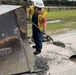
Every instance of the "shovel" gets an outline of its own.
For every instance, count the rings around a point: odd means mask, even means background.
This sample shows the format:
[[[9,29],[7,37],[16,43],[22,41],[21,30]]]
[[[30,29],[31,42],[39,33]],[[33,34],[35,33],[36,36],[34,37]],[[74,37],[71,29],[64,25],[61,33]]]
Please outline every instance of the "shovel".
[[[36,27],[44,34],[51,40],[52,40],[52,43],[54,45],[62,47],[65,47],[65,44],[63,42],[55,41],[52,39],[54,38],[52,38],[46,33],[41,30],[36,24],[31,21],[34,26]]]

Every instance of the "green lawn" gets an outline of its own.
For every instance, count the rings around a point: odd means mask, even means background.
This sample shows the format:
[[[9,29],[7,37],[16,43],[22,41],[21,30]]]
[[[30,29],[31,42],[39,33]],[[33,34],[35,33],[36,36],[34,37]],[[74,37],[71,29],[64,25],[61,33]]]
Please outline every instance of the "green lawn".
[[[54,30],[66,28],[75,28],[76,30],[76,23],[72,23],[72,22],[76,22],[76,10],[63,10],[61,11],[52,11],[47,13],[47,21],[50,20],[57,20],[55,19],[64,20],[62,22],[58,23],[48,24],[47,27],[47,31],[50,30]]]
[[[47,17],[47,21],[51,20],[49,21],[55,20],[59,20],[57,19],[62,20],[64,20],[62,22],[50,24],[47,24],[47,32],[54,30],[57,30],[65,28],[69,28],[72,29],[70,28],[74,29],[72,28],[76,29],[76,22],[75,24],[76,20],[76,10],[62,10],[60,11],[56,10],[58,11],[53,11],[47,12],[47,16],[45,17]],[[28,26],[28,33],[31,33],[31,26]]]
[[[59,11],[53,11],[47,12],[47,20],[54,20],[59,19],[66,20],[70,20],[70,21],[72,20],[76,21],[76,10],[63,10]]]

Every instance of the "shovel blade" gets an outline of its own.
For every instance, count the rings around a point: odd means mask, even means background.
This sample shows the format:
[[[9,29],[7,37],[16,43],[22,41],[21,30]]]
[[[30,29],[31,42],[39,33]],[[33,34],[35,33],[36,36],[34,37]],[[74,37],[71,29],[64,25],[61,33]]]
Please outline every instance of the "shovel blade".
[[[65,44],[62,42],[56,41],[52,43],[54,44],[54,45],[62,47],[65,47]]]

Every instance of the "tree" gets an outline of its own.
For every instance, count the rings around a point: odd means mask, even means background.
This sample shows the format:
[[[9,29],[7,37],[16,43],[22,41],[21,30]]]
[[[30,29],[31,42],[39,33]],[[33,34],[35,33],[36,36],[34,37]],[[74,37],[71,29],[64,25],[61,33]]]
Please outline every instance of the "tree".
[[[72,1],[66,0],[45,0],[45,3],[51,5],[61,5],[72,6],[76,6],[76,0],[70,0]]]

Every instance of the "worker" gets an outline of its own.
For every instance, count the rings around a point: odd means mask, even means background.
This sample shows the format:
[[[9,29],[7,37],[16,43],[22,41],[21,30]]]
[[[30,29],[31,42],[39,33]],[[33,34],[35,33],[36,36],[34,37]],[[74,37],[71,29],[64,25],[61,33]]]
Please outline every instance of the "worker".
[[[28,10],[28,20],[30,18],[31,21],[32,21],[32,23],[34,23],[34,24],[32,24],[32,35],[33,35],[33,39],[34,39],[35,45],[33,46],[33,48],[36,48],[36,51],[34,52],[34,55],[37,55],[38,54],[41,53],[41,49],[42,49],[42,41],[43,41],[43,32],[45,32],[46,31],[46,14],[48,13],[43,8],[44,7],[44,4],[42,0],[37,0],[34,2],[34,5],[30,6],[29,10]],[[35,25],[37,25],[39,28],[36,27]],[[43,32],[40,32],[43,31]],[[36,24],[34,25],[34,24]]]

